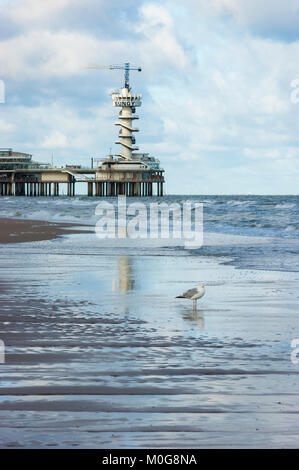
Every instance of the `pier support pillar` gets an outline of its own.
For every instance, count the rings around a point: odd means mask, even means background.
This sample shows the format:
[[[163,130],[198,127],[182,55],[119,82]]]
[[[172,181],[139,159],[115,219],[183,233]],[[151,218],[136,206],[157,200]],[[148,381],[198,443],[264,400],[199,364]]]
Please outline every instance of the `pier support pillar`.
[[[92,197],[93,195],[93,184],[92,182],[88,182],[88,196]]]

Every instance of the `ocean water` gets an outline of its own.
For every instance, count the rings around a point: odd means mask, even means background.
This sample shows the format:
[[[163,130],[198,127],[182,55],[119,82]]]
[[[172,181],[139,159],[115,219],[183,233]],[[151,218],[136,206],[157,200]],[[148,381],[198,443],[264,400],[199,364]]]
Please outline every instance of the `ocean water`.
[[[203,204],[204,223],[203,227],[204,241],[203,246],[197,250],[193,250],[193,254],[225,258],[224,262],[233,264],[239,267],[248,268],[293,271],[299,270],[299,196],[206,196],[168,196],[163,198],[163,202],[169,204],[178,203],[182,206],[183,202],[188,201],[194,204],[199,202]],[[99,219],[96,213],[96,207],[104,199],[79,196],[72,198],[63,196],[58,198],[50,197],[31,198],[21,197],[16,198],[6,197],[0,199],[0,217],[9,217],[62,222],[72,222],[94,226]],[[161,203],[162,198],[128,198],[126,203],[142,202],[149,210],[149,204],[155,202]],[[134,242],[134,248],[146,249],[149,244],[152,250],[154,246],[141,239]],[[116,216],[118,205],[117,198],[110,198],[104,200],[114,205]],[[176,242],[174,238],[171,242],[172,247],[181,251],[182,243]],[[156,242],[157,249],[167,243],[164,239]],[[121,243],[116,243],[115,248],[119,247]]]

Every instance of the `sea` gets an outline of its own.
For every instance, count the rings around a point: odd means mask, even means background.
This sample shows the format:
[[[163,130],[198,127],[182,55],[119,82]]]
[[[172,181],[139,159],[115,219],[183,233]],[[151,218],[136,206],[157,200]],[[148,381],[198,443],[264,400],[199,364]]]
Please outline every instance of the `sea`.
[[[231,263],[239,267],[248,268],[274,270],[297,271],[299,267],[299,252],[298,248],[299,234],[299,196],[258,196],[254,195],[238,196],[168,196],[161,198],[127,198],[127,205],[142,202],[148,209],[150,204],[163,202],[170,206],[175,203],[183,207],[183,202],[202,203],[203,207],[203,244],[196,250],[189,250],[190,253],[206,256],[227,258],[226,262]],[[86,196],[62,197],[20,197],[16,198],[6,197],[0,199],[0,217],[8,217],[56,222],[67,222],[95,226],[99,218],[96,211],[97,206],[102,202],[104,198],[91,198]],[[134,242],[134,250],[145,249],[148,245],[142,238]],[[118,209],[118,202],[117,198],[104,199],[114,206],[116,218]],[[174,238],[172,242],[173,249],[181,250],[181,243],[176,243]],[[166,243],[163,239],[156,243],[157,250]],[[173,215],[170,211],[170,224]],[[123,246],[118,242],[115,247]],[[134,216],[127,216],[128,220]],[[151,250],[154,245],[150,244]],[[148,223],[148,232],[150,227]]]

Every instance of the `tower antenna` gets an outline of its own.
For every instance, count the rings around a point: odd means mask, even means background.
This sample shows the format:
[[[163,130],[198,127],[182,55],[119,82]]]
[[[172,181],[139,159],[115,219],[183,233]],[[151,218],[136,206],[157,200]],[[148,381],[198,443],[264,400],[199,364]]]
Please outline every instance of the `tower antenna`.
[[[105,66],[107,65],[99,66],[89,66],[85,68],[90,69],[100,69],[119,70],[124,70],[124,87],[128,89],[130,88],[129,81],[129,74],[130,70],[135,70],[141,73],[142,69],[141,67],[131,67],[129,62],[127,62],[121,65],[111,65]]]

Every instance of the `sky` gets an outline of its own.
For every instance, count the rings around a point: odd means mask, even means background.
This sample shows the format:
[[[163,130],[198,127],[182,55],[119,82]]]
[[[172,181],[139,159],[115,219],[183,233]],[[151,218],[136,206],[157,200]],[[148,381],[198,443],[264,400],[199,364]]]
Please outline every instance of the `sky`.
[[[53,153],[55,165],[74,164],[89,165],[91,157],[102,157],[119,149],[114,144],[119,130],[115,125],[118,109],[112,107],[110,92],[123,84],[123,72],[118,70],[87,70],[87,66],[129,63],[142,69],[141,73],[132,71],[130,77],[133,92],[143,94],[143,105],[138,110],[140,132],[136,134],[136,142],[141,152],[147,152],[159,159],[165,171],[166,194],[298,194],[299,168],[299,0],[168,0],[154,1],[132,0],[52,0],[48,2],[37,0],[0,0],[0,84],[5,86],[5,101],[0,99],[0,146],[33,154],[35,161],[50,162]]]

